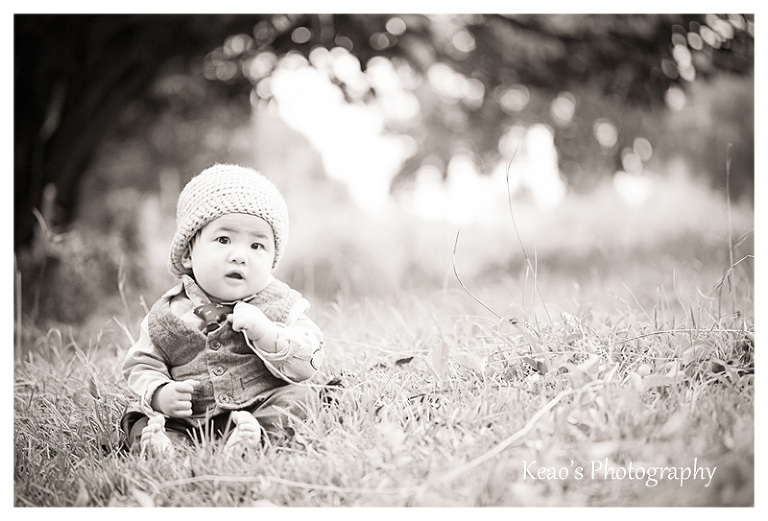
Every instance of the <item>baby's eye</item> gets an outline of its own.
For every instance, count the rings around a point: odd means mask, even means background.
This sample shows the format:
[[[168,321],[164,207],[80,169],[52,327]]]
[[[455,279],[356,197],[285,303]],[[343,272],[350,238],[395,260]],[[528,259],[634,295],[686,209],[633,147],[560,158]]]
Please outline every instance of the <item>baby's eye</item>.
[[[256,250],[263,248],[265,247],[260,243],[253,243],[251,247]]]
[[[214,239],[218,242],[222,244],[229,244],[230,241],[228,237],[224,236],[221,236]]]

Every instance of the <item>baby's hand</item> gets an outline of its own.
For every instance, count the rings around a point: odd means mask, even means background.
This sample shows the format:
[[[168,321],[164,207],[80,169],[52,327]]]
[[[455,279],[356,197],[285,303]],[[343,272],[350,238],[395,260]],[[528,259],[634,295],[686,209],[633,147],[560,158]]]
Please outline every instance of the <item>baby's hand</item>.
[[[259,348],[267,352],[274,352],[276,348],[277,327],[257,306],[242,302],[238,302],[235,306],[231,318],[233,331],[245,331],[248,338],[252,341],[256,343]]]
[[[232,315],[232,328],[236,331],[246,331],[249,338],[253,341],[259,341],[265,334],[272,323],[258,307],[244,302],[238,302],[235,306]]]
[[[199,385],[199,381],[190,379],[178,382],[174,381],[166,384],[157,391],[155,393],[151,404],[152,408],[168,416],[182,418],[192,416],[192,405],[191,398],[195,388]]]

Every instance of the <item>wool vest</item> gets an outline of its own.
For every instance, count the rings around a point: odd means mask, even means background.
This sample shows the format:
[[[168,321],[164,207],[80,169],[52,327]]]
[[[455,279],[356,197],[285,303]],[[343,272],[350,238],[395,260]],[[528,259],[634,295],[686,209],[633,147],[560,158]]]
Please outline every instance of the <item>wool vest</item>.
[[[148,332],[153,344],[163,355],[173,381],[193,379],[200,382],[192,397],[193,417],[202,417],[219,413],[226,410],[235,410],[247,408],[255,402],[260,394],[286,384],[286,382],[272,375],[261,360],[246,343],[243,333],[234,331],[228,321],[209,333],[185,322],[171,310],[171,301],[174,296],[160,298],[151,308],[148,317]],[[272,322],[285,323],[288,319],[291,311],[301,298],[300,294],[281,281],[275,280],[247,302],[260,308]]]

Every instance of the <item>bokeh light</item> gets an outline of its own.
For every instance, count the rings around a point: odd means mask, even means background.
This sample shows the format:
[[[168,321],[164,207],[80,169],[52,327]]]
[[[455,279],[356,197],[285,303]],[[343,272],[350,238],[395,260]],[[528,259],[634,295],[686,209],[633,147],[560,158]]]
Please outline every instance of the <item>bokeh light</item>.
[[[530,91],[525,85],[513,85],[504,89],[503,88],[499,98],[499,103],[502,109],[503,110],[508,113],[514,113],[521,112],[529,104],[531,97]]]
[[[676,110],[682,110],[686,105],[687,101],[687,97],[685,93],[681,88],[675,86],[671,86],[667,91],[665,95],[665,100],[667,104],[671,109]]]
[[[633,149],[625,148],[622,152],[621,160],[623,169],[629,173],[641,173],[643,169],[643,164],[641,159],[638,154],[635,153]]]
[[[312,37],[312,32],[309,28],[305,27],[298,27],[292,31],[291,36],[292,41],[297,44],[303,44],[308,42]]]
[[[452,36],[451,41],[452,44],[455,49],[463,53],[469,53],[473,51],[476,47],[474,38],[469,31],[465,30],[458,31]]]
[[[641,161],[648,162],[651,158],[653,154],[653,148],[651,142],[647,139],[643,137],[636,137],[633,142],[633,150],[635,154],[639,157]]]
[[[593,132],[595,137],[601,146],[608,149],[613,148],[616,144],[618,140],[618,130],[612,122],[603,118],[599,118],[593,124]]]
[[[567,126],[572,120],[576,111],[576,99],[574,95],[569,92],[562,92],[556,96],[551,105],[550,112],[554,122],[559,126]]]
[[[407,28],[406,24],[402,18],[398,17],[393,17],[388,19],[385,25],[386,30],[391,34],[395,36],[399,36],[405,33]]]

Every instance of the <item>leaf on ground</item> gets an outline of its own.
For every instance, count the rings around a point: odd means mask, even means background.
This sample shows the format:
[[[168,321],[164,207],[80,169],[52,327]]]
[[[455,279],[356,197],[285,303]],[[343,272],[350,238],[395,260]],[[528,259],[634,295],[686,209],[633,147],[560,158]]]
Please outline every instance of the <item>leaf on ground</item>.
[[[547,498],[543,494],[541,488],[534,485],[535,484],[523,483],[518,480],[517,482],[510,485],[509,490],[511,499],[515,505],[523,507],[536,507],[546,505]]]
[[[113,495],[110,499],[106,506],[109,508],[123,507],[127,506],[125,502],[125,498],[121,496],[115,495]]]
[[[673,438],[678,439],[678,438],[682,439],[683,434],[688,425],[687,413],[681,411],[677,411],[670,416],[669,418],[659,430],[659,434],[663,437]]]
[[[400,449],[405,440],[406,436],[402,429],[398,425],[390,421],[379,423],[376,428],[381,439],[392,452],[395,452]]]
[[[445,376],[448,366],[448,350],[446,344],[442,339],[438,339],[432,350],[431,357],[431,361],[432,367],[438,378],[442,380]]]
[[[91,404],[93,399],[92,396],[87,389],[83,388],[78,390],[73,393],[72,399],[75,404],[81,408],[87,408]]]
[[[87,506],[90,500],[90,496],[87,489],[86,485],[83,479],[79,477],[78,482],[78,493],[76,498],[73,504],[74,507],[82,507]]]
[[[136,500],[140,507],[149,508],[153,508],[156,506],[154,501],[152,497],[147,493],[132,487],[131,493],[135,500]]]
[[[463,368],[481,373],[485,370],[485,364],[482,358],[467,351],[458,351],[451,354],[451,358]]]
[[[710,354],[712,350],[712,345],[704,342],[696,342],[684,351],[681,358],[684,366],[686,366],[692,362],[697,361]]]
[[[566,345],[571,346],[577,341],[583,337],[583,334],[580,332],[570,332],[572,333],[568,333],[565,337],[564,336],[562,342]]]
[[[643,409],[642,401],[638,392],[638,388],[627,386],[629,387],[624,387],[619,390],[619,397],[627,413],[633,415],[641,413]]]
[[[586,360],[578,364],[577,368],[584,373],[588,375],[591,379],[595,379],[600,368],[600,364],[599,363],[601,360],[599,356],[590,354]]]
[[[674,385],[676,379],[670,376],[666,375],[653,374],[647,376],[643,378],[643,390]]]
[[[640,376],[644,377],[650,375],[652,372],[652,367],[648,364],[644,363],[639,365],[636,371],[636,373]]]
[[[591,413],[592,409],[579,407],[575,407],[570,410],[565,418],[568,423],[581,429],[585,432],[587,432],[595,426],[594,419]]]
[[[280,507],[281,505],[276,504],[266,499],[260,499],[253,501],[251,504],[252,507],[256,507],[269,508]]]
[[[523,359],[525,363],[526,363],[532,368],[542,375],[546,374],[548,372],[548,368],[546,364],[539,360],[529,357],[524,357]]]
[[[713,373],[717,374],[720,373],[725,373],[730,379],[734,381],[738,380],[739,376],[738,369],[734,367],[732,362],[727,362],[722,360],[718,358],[712,358],[710,363],[710,367]]]
[[[589,383],[595,380],[601,368],[601,358],[595,355],[589,355],[586,360],[577,365],[566,362],[561,365],[567,369],[566,376],[574,388],[580,388]]]
[[[407,357],[401,358],[395,361],[395,366],[400,366],[405,365],[411,362],[414,358],[413,356],[411,356]]]
[[[607,441],[592,442],[585,448],[590,460],[594,461],[603,460],[606,458],[611,458],[621,449],[621,443],[616,440],[605,440]]]
[[[643,389],[643,379],[641,375],[637,372],[630,372],[628,375],[628,380],[630,384],[635,390],[639,390]]]
[[[93,376],[89,377],[89,385],[88,387],[90,395],[97,400],[101,400],[102,396],[98,386]]]
[[[364,456],[364,461],[366,462],[375,468],[383,468],[385,465],[384,459],[384,455],[381,449],[375,446],[374,448],[363,450],[362,453]]]

